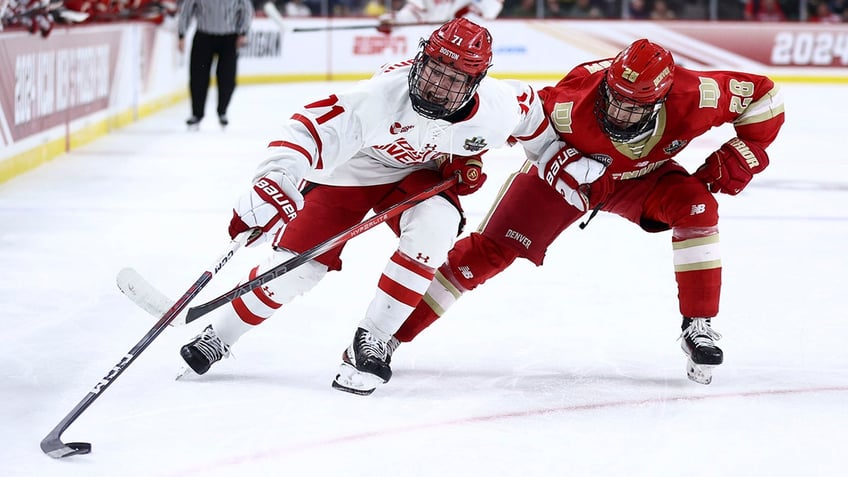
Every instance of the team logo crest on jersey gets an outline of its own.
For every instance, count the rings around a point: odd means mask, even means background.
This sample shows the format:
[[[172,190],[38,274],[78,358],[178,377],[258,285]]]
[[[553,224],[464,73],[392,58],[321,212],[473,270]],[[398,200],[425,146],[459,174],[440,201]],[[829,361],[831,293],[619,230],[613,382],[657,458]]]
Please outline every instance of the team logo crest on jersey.
[[[473,152],[478,152],[488,145],[487,144],[484,138],[477,136],[472,138],[466,139],[464,145],[464,149]]]
[[[666,154],[671,155],[675,153],[687,145],[689,141],[676,139],[663,149]]]
[[[416,126],[412,125],[404,126],[398,122],[394,122],[390,127],[389,133],[393,135],[406,133],[410,130]]]

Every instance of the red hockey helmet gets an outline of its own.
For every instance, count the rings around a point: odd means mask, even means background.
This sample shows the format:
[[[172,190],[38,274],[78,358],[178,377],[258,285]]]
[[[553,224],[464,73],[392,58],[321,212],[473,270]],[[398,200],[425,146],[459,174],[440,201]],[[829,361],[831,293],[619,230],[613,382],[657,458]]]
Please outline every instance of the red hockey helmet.
[[[447,22],[432,33],[428,40],[422,40],[409,75],[409,92],[413,108],[418,114],[431,119],[444,118],[457,111],[471,99],[492,63],[492,38],[487,29],[464,18],[459,18]]]
[[[607,70],[599,92],[599,97],[596,103],[596,115],[602,128],[609,137],[618,141],[627,141],[640,135],[652,128],[656,117],[672,86],[675,66],[672,54],[664,48],[646,39],[641,39],[634,42],[617,55]]]

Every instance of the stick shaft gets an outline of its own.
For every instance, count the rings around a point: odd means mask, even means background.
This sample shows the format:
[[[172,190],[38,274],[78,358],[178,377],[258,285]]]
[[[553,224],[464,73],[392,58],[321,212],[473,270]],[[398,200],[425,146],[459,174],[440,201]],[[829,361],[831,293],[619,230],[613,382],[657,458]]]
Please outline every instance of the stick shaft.
[[[121,359],[94,387],[57,425],[41,442],[41,449],[51,457],[59,458],[71,455],[90,452],[90,445],[83,443],[75,443],[69,446],[61,442],[61,435],[133,362],[169,325],[188,305],[222,268],[247,239],[250,234],[250,230],[241,234],[231,241],[227,249],[192,285],[139,341]],[[84,451],[79,448],[84,447]]]
[[[185,321],[189,323],[253,290],[338,246],[429,198],[456,185],[458,181],[458,177],[452,177],[407,199],[364,221],[299,254],[237,287],[206,303],[190,308],[187,313]]]

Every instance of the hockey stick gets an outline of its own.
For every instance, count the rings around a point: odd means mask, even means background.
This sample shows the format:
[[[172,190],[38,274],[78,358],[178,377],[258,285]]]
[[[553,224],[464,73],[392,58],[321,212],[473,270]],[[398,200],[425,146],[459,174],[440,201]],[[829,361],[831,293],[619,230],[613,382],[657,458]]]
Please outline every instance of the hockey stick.
[[[454,176],[439,183],[409,198],[362,222],[299,254],[269,270],[259,275],[255,278],[206,303],[188,309],[185,322],[189,323],[253,290],[340,245],[431,197],[454,186],[458,183],[458,177]]]
[[[324,31],[347,30],[370,29],[377,29],[381,24],[370,24],[368,25],[344,25],[334,26],[312,27],[297,27],[292,29],[292,32],[311,32]],[[392,29],[404,27],[419,26],[426,26],[441,25],[445,22],[411,22],[409,23],[396,23],[390,24]]]
[[[246,231],[239,235],[231,241],[227,249],[194,283],[183,295],[159,320],[147,333],[94,387],[59,423],[40,443],[41,450],[52,458],[60,458],[80,454],[88,454],[91,450],[91,444],[86,442],[78,442],[64,443],[60,440],[62,434],[127,368],[168,326],[171,322],[211,280],[250,236],[251,231]]]
[[[116,283],[121,292],[131,300],[135,304],[151,315],[158,318],[165,314],[169,308],[173,306],[175,302],[166,296],[148,282],[134,269],[129,267],[121,270],[116,277]],[[178,320],[174,320],[169,326],[174,326],[180,324]]]
[[[268,0],[263,6],[263,9],[267,17],[274,22],[281,31],[284,31],[286,27],[284,19],[281,13],[272,1]]]

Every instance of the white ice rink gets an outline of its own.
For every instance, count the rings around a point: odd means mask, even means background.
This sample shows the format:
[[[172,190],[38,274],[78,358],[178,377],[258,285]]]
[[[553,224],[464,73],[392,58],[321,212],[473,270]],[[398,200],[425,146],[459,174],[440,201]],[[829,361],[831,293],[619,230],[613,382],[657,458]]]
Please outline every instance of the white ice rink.
[[[342,256],[346,267],[244,338],[234,348],[235,358],[221,362],[202,378],[174,381],[181,362],[178,349],[206,324],[167,329],[63,435],[63,440],[92,442],[92,454],[55,460],[43,455],[38,443],[156,322],[130,302],[115,287],[115,274],[131,265],[173,298],[182,294],[229,243],[226,229],[234,200],[249,188],[249,180],[278,124],[309,99],[320,99],[345,84],[243,86],[236,91],[230,113],[231,126],[222,133],[212,114],[197,133],[185,132],[186,103],[131,125],[0,186],[0,476],[84,477],[339,476],[844,476],[848,421],[848,320],[845,273],[848,268],[848,162],[843,141],[848,123],[846,85],[784,86],[788,122],[770,152],[772,165],[737,197],[720,196],[724,285],[721,314],[713,322],[726,356],[709,387],[693,383],[685,377],[669,233],[650,235],[616,217],[600,213],[586,230],[570,229],[555,243],[541,269],[522,261],[461,300],[446,317],[395,353],[393,380],[368,398],[342,393],[329,387],[340,358],[362,316],[396,240],[384,225],[352,240]],[[477,225],[506,175],[520,165],[521,150],[503,149],[489,155],[487,186],[466,201],[470,229]],[[245,249],[205,290],[196,304],[231,288],[267,250]],[[724,128],[701,138],[679,156],[691,170],[733,133]],[[207,110],[214,113],[214,89]]]

